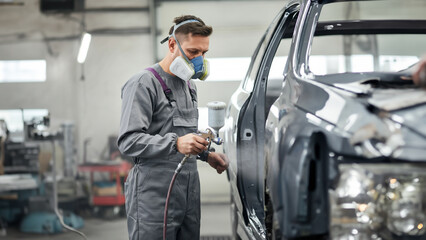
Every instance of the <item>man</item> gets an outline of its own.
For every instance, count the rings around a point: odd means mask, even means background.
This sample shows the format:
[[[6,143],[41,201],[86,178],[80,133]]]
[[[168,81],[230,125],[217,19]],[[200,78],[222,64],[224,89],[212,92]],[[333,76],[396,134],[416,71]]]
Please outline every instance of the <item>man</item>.
[[[126,208],[128,225],[129,239],[147,239],[151,240],[162,239],[163,233],[163,216],[168,188],[176,167],[185,155],[191,155],[176,179],[170,199],[168,210],[167,239],[180,239],[184,240],[199,239],[200,233],[200,186],[195,156],[199,155],[221,174],[229,166],[225,154],[206,152],[208,142],[196,134],[198,126],[197,96],[194,82],[191,78],[205,78],[208,73],[208,65],[203,57],[209,48],[209,37],[212,32],[212,28],[205,25],[201,19],[194,16],[187,15],[176,18],[167,38],[161,42],[168,42],[168,53],[161,61],[131,78],[124,86],[122,90],[122,112],[118,142],[119,149],[123,154],[134,158],[135,164],[128,176],[125,186]]]
[[[413,79],[414,84],[415,84],[423,88],[426,88],[426,58],[424,58],[417,63],[417,68],[414,72],[412,77]]]

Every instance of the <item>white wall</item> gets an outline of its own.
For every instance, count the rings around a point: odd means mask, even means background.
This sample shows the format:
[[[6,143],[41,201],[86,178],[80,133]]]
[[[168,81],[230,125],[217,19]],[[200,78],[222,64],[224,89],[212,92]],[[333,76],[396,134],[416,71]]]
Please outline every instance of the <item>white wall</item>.
[[[76,76],[76,65],[73,57],[78,46],[76,42],[68,41],[52,42],[49,44],[54,54],[49,54],[48,46],[43,40],[43,33],[48,36],[50,35],[75,34],[77,31],[75,24],[69,24],[63,21],[56,21],[50,18],[44,17],[37,11],[38,7],[37,1],[26,1],[25,6],[13,7],[0,7],[0,60],[35,59],[46,59],[48,67],[47,76],[47,81],[42,83],[0,83],[0,109],[33,108],[48,108],[52,115],[52,125],[59,126],[61,122],[68,120],[77,121],[77,110],[75,102],[77,91],[75,84]],[[13,33],[24,33],[27,35],[19,39]]]
[[[158,38],[159,41],[168,35],[174,17],[187,14],[191,14],[202,18],[205,23],[213,27],[213,33],[210,40],[210,49],[206,56],[209,57],[247,57],[251,56],[261,37],[270,23],[284,5],[284,1],[189,1],[191,2],[180,1],[178,2],[165,2],[158,6],[158,27],[161,34]],[[162,56],[167,49],[165,48],[159,48],[159,55]]]
[[[79,148],[82,148],[84,139],[89,138],[91,139],[88,149],[87,156],[89,160],[98,161],[107,150],[108,138],[111,135],[118,135],[121,105],[121,88],[130,77],[152,63],[153,53],[149,34],[138,34],[136,35],[93,35],[89,52],[84,67],[85,81],[79,81],[77,85],[79,96],[77,104],[79,113],[78,127],[79,131]],[[110,13],[90,13],[86,14],[86,24],[89,31],[95,29],[110,28],[119,29],[137,27],[149,27],[149,17],[148,12],[138,12]],[[126,0],[126,1],[93,1],[86,1],[86,8],[113,7],[143,7],[147,6],[147,1]],[[80,158],[82,158],[82,151],[80,151]]]

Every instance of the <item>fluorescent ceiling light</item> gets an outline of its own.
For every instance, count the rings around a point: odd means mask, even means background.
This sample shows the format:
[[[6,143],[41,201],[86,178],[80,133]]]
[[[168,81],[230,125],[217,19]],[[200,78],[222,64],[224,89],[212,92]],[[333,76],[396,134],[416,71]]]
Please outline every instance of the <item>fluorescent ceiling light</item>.
[[[87,33],[84,33],[82,38],[80,47],[78,55],[77,60],[79,63],[83,63],[85,62],[88,51],[90,45],[91,39],[91,34]]]

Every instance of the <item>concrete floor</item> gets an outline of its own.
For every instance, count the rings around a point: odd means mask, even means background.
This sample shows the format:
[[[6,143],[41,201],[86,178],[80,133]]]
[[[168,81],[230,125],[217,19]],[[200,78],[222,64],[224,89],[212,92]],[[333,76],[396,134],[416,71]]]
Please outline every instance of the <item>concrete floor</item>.
[[[206,203],[202,205],[201,236],[231,236],[230,211],[230,207],[228,203]],[[91,218],[89,219],[85,219],[85,226],[80,231],[84,233],[88,238],[90,240],[123,240],[128,239],[126,221],[125,217],[113,220],[104,220],[96,218]],[[60,240],[77,240],[82,238],[75,234],[70,232],[52,235],[30,234],[20,232],[15,228],[7,228],[7,236],[0,236],[0,239],[9,239],[7,240],[18,239],[45,240],[55,239]]]

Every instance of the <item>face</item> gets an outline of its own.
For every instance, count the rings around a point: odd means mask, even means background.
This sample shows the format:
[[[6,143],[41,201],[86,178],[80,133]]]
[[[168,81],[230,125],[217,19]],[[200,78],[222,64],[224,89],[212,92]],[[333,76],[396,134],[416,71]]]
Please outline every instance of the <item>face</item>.
[[[187,38],[179,37],[178,35],[178,39],[183,51],[184,51],[189,60],[199,56],[203,56],[204,57],[206,53],[209,49],[209,37],[201,36],[197,36],[199,35],[194,36],[190,34],[185,37]],[[170,49],[173,54],[174,58],[178,56],[182,56],[182,54],[179,49],[174,39],[171,39],[170,45]]]

